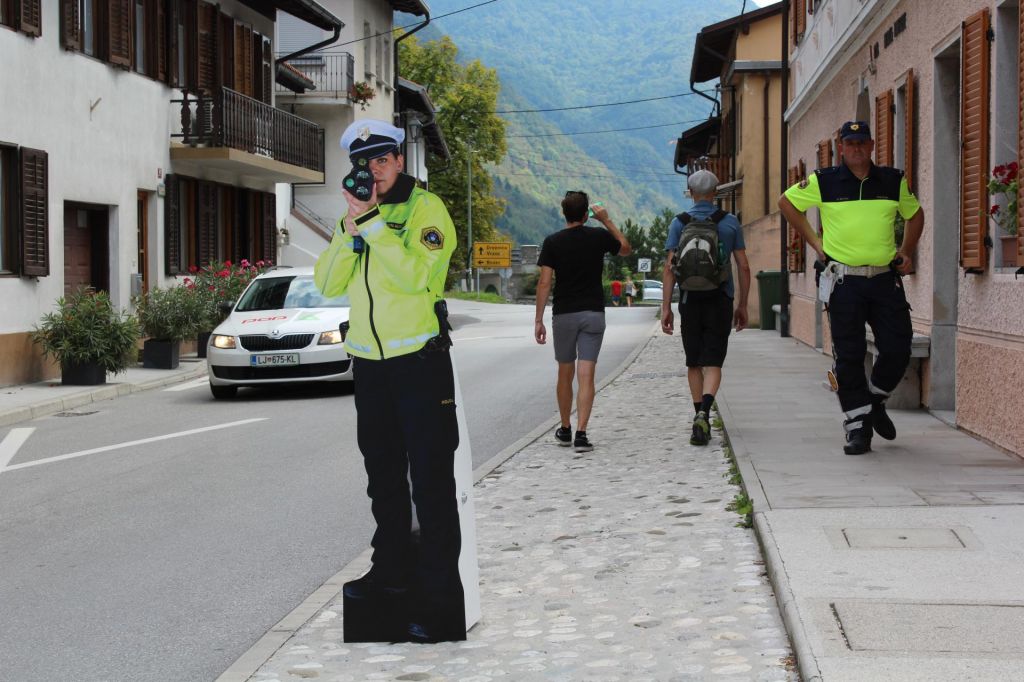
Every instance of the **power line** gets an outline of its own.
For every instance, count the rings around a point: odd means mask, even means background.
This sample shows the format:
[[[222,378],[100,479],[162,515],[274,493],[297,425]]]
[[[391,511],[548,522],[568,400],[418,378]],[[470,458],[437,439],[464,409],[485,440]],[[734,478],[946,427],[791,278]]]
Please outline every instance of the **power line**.
[[[686,121],[636,127],[613,129],[590,131],[583,131],[564,133],[537,134],[531,135],[506,135],[506,138],[531,138],[561,136],[567,136],[593,134],[598,134],[614,132],[629,131],[685,125],[702,121],[707,119],[698,119]]]
[[[642,172],[649,172],[659,175],[677,175],[674,173],[659,173],[650,171],[650,166],[610,166],[603,164],[600,160],[593,157],[588,157],[582,156],[577,160],[564,160],[556,163],[547,161],[537,161],[529,159],[512,154],[507,154],[505,158],[510,159],[514,159],[523,163],[534,165],[550,166],[555,165],[563,168],[565,164],[584,163],[601,163],[601,169]]]
[[[613,180],[621,180],[620,176],[608,175],[576,174],[543,174],[521,173],[513,173],[491,172],[489,175],[503,177],[529,177],[537,179],[552,178],[591,178]],[[668,180],[643,180],[641,184],[662,183],[684,183],[683,176],[677,174],[676,179]]]
[[[418,22],[398,27],[394,27],[388,31],[358,38],[342,43],[336,43],[328,47],[339,47],[344,46],[385,35],[392,34],[397,31],[418,26],[423,22]],[[470,10],[499,1],[497,0],[488,0],[467,7],[430,18],[431,22],[463,12]]]
[[[715,92],[713,91],[695,91],[665,96],[599,104],[582,105],[578,106],[541,109],[515,110],[499,110],[492,113],[499,114],[541,113],[607,107],[661,100],[695,95],[698,92],[709,94]]]

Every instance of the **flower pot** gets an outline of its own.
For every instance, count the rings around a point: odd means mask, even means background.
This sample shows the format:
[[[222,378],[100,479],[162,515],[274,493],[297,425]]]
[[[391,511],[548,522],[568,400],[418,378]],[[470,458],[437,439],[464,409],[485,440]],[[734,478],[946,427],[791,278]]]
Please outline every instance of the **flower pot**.
[[[85,363],[76,363],[70,362],[61,364],[61,380],[63,385],[95,385],[104,384],[106,380],[106,371],[101,365],[89,362]]]
[[[179,365],[179,350],[180,342],[150,339],[144,342],[143,357],[143,365],[146,368],[165,369],[176,369]]]
[[[1016,267],[1017,259],[1018,239],[1017,235],[1003,235],[1000,237],[1001,243],[1001,256],[1000,267]]]
[[[197,335],[197,358],[207,358],[207,346],[212,332],[206,331],[207,332],[202,332]]]

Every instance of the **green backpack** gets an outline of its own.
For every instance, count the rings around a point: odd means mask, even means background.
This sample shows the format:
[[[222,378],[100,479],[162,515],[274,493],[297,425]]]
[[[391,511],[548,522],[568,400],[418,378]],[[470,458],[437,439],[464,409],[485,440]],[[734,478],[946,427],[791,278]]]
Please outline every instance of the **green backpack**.
[[[683,291],[708,291],[716,289],[729,278],[729,269],[724,261],[718,234],[718,224],[728,214],[720,208],[707,218],[694,218],[685,212],[676,216],[684,226],[679,242],[672,257],[672,272]]]

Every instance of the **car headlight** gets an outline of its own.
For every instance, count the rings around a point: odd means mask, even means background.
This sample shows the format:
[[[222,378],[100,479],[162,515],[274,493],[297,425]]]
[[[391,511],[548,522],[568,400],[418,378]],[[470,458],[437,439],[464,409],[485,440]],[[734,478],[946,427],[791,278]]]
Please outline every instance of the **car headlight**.
[[[344,340],[340,331],[341,330],[333,330],[327,331],[321,333],[318,343],[318,345],[334,345],[342,343]]]
[[[224,349],[232,349],[236,348],[235,336],[217,334],[212,336],[211,343],[215,348]]]

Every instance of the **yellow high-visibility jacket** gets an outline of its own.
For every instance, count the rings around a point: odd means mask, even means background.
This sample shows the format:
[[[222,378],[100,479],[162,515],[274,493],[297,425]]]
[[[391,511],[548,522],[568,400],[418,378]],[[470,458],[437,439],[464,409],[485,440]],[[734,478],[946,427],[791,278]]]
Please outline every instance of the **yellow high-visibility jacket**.
[[[355,222],[365,242],[363,252],[357,253],[352,250],[354,238],[345,231],[342,218],[338,221],[330,246],[318,257],[313,277],[320,290],[329,298],[348,293],[351,307],[349,329],[344,347],[351,356],[379,360],[419,351],[429,339],[439,334],[439,324],[433,305],[443,297],[450,256],[456,247],[456,235],[449,213],[439,197],[416,186],[412,177],[402,173],[382,203],[356,218]]]

